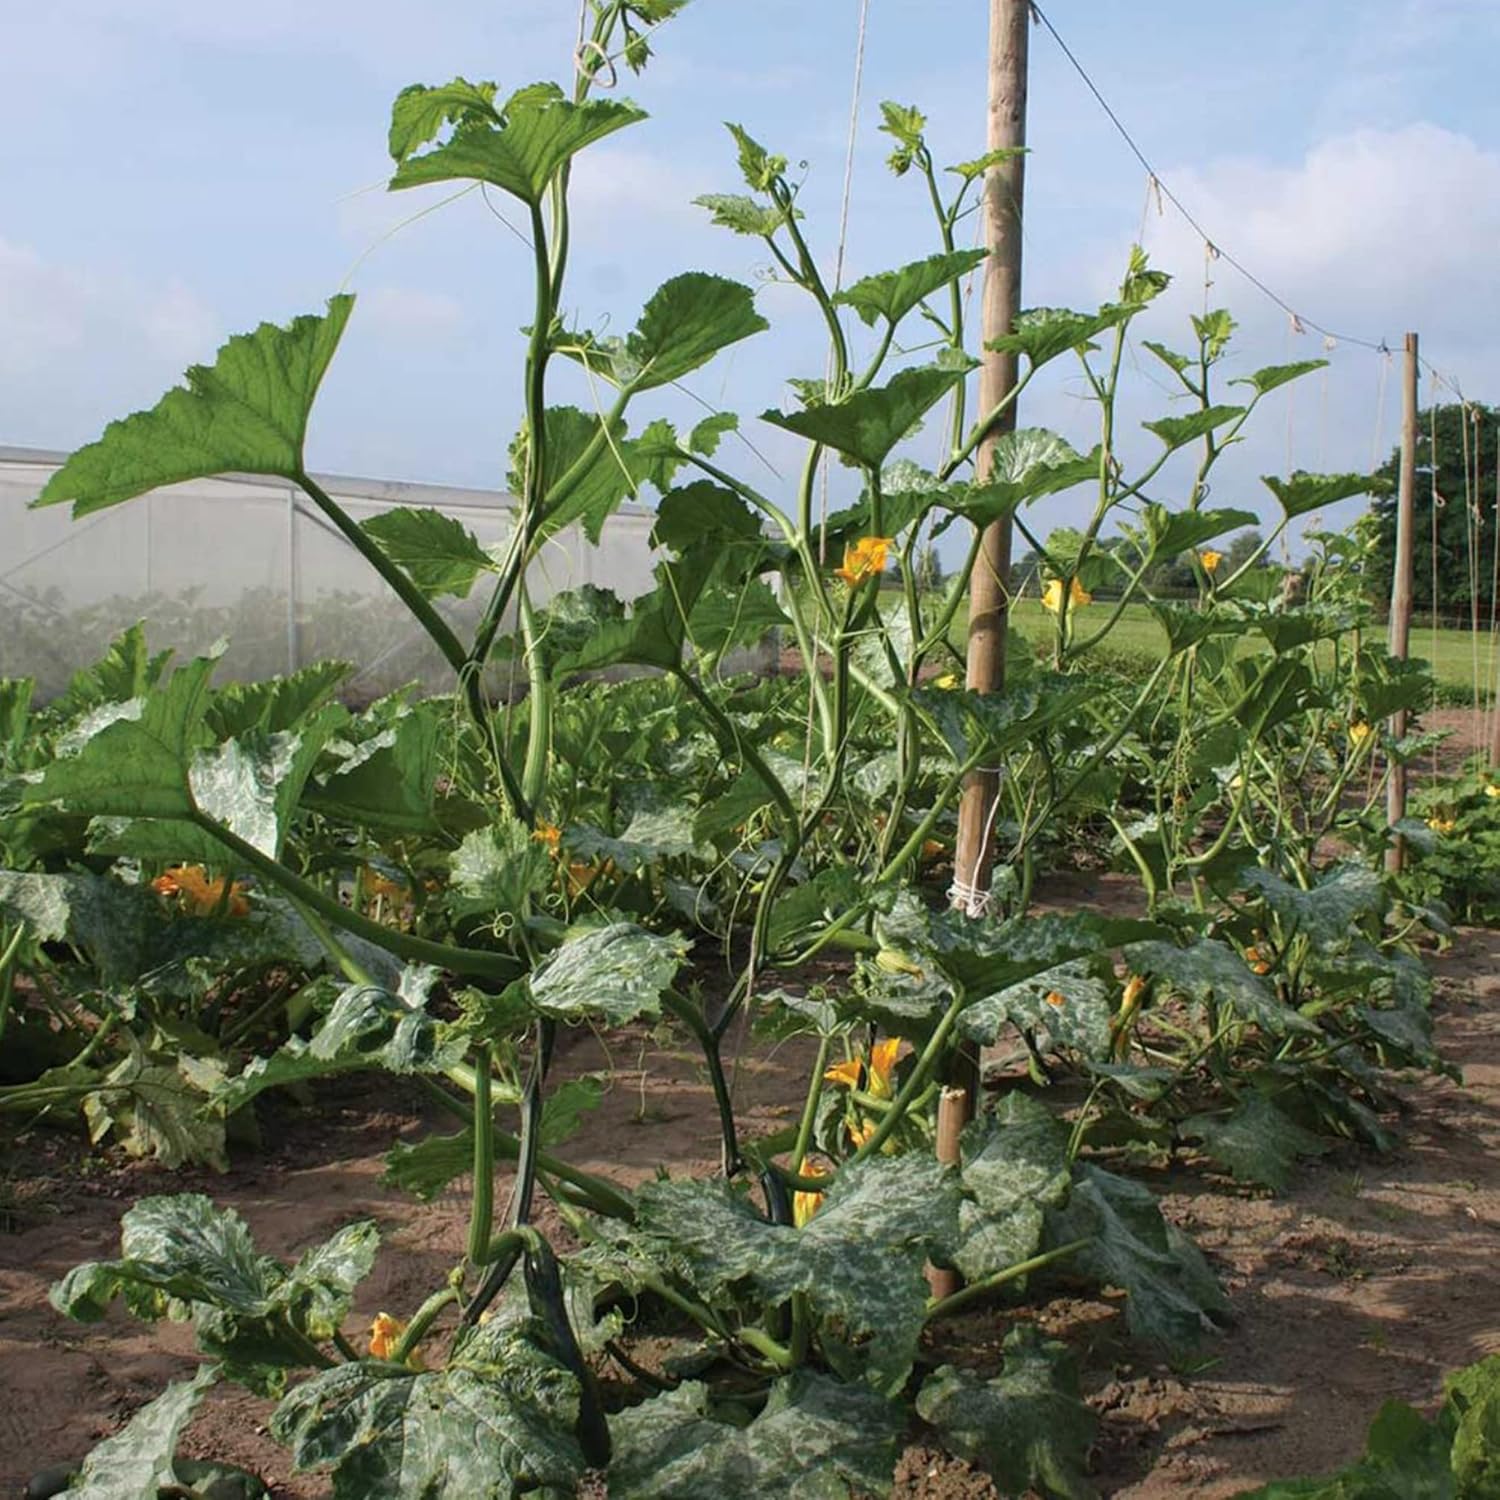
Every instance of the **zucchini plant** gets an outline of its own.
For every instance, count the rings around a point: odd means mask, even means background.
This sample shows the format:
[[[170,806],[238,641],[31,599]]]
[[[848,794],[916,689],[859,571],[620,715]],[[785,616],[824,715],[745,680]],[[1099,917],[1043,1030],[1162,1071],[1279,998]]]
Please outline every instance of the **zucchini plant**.
[[[1174,1349],[1213,1333],[1226,1305],[1203,1255],[1090,1146],[1090,1115],[1070,1120],[1020,1086],[985,1104],[949,1166],[930,1150],[937,1099],[962,1050],[1016,1027],[1043,1068],[1058,1055],[1134,1096],[1177,1074],[1129,1051],[1155,1037],[1114,955],[1174,984],[1213,1046],[1183,1050],[1177,1073],[1210,1091],[1241,1048],[1323,1031],[1297,990],[1264,983],[1207,899],[1135,920],[1030,911],[1039,848],[1064,819],[1089,814],[1164,698],[1208,653],[1222,616],[1162,609],[1167,649],[1143,684],[1089,666],[1157,562],[1241,527],[1246,512],[1205,508],[1206,473],[1266,392],[1306,369],[1260,371],[1243,407],[1211,402],[1148,424],[1162,451],[1134,473],[1119,454],[1116,415],[1127,331],[1167,282],[1135,252],[1116,299],[1095,310],[1033,309],[1002,339],[1021,375],[993,410],[971,409],[972,335],[961,285],[985,257],[956,243],[994,157],[940,170],[919,110],[885,105],[893,166],[934,214],[935,254],[837,290],[828,284],[786,158],[730,126],[743,189],[700,200],[717,224],[754,240],[827,329],[827,370],[762,419],[807,443],[790,495],[766,495],[724,455],[739,418],[720,411],[679,432],[652,400],[767,324],[750,287],[694,270],[667,279],[623,336],[566,323],[572,161],[646,115],[600,89],[620,60],[638,72],[681,0],[593,0],[572,86],[454,81],[402,91],[391,113],[392,190],[456,182],[510,195],[525,216],[535,305],[522,356],[524,407],[510,450],[515,526],[495,556],[450,517],[404,508],[356,524],[311,476],[304,448],[310,410],[356,301],[234,338],[154,407],[116,423],[62,466],[38,501],[88,515],[170,482],[229,470],[274,475],[299,487],[402,600],[453,670],[451,700],[389,699],[359,717],[273,684],[266,713],[230,712],[210,655],[154,676],[78,725],[13,786],[22,815],[74,820],[107,880],[198,864],[250,908],[287,911],[342,977],[305,1026],[213,1087],[211,1108],[236,1118],[266,1089],[372,1067],[416,1078],[454,1118],[454,1131],[391,1152],[391,1179],[427,1197],[472,1174],[466,1252],[427,1299],[353,1340],[344,1325],[379,1238],[359,1223],[288,1265],[257,1250],[244,1223],[200,1195],[145,1199],[124,1216],[119,1259],[78,1267],[54,1289],[56,1307],[87,1321],[121,1298],[138,1317],[190,1317],[206,1363],[84,1463],[78,1489],[126,1465],[141,1496],[174,1476],[172,1445],[193,1404],[215,1379],[236,1380],[278,1402],[271,1428],[302,1468],[328,1469],[339,1497],[568,1494],[594,1469],[618,1497],[887,1493],[902,1442],[918,1418],[1010,1492],[1084,1496],[1093,1423],[1067,1351],[1018,1322],[988,1370],[937,1364],[927,1332],[981,1298],[1012,1296],[1054,1272],[1123,1291],[1132,1335]],[[665,1018],[700,1047],[720,1126],[721,1172],[710,1181],[665,1177],[630,1192],[548,1147],[548,1122],[577,1109],[552,1078],[558,1028]],[[958,687],[953,643],[985,525],[1009,517],[1042,551],[1056,633],[1046,662],[1021,662],[999,695]],[[631,602],[594,587],[538,598],[538,557],[569,526],[593,538],[624,499],[656,495],[657,586]],[[980,767],[1001,772],[995,901],[978,917],[948,909],[930,881],[965,780]],[[793,1126],[757,1137],[738,1118],[725,1053],[748,1026],[809,1039],[806,1099]],[[1098,411],[1099,442],[1087,453],[1043,429],[999,430],[1039,369],[1075,359]],[[1304,713],[1271,667],[1182,731],[1199,738],[1239,714],[1266,729]],[[791,679],[748,683],[729,674],[732,652],[776,629],[796,648]],[[1092,626],[1083,611],[1121,555],[1102,543],[1122,523],[1135,529],[1117,604]],[[1048,498],[1086,484],[1094,497],[1087,526],[1038,538]],[[964,561],[940,593],[917,584],[929,538],[953,529]],[[1176,455],[1197,444],[1205,457],[1181,509],[1160,501]],[[675,1352],[653,1366],[631,1354],[633,1319],[666,1331]],[[821,516],[819,476],[835,460],[852,474],[850,504]],[[520,665],[525,695],[497,702],[485,687],[497,653]],[[586,372],[593,410],[553,402],[554,380],[568,364]],[[942,461],[919,467],[902,444],[923,419],[942,431]],[[464,639],[441,602],[480,589],[484,607]],[[364,868],[408,895],[371,911]],[[924,1271],[958,1270],[963,1289],[935,1296]],[[809,988],[812,961],[834,961],[835,980]],[[597,675],[623,666],[649,675],[605,685]]]

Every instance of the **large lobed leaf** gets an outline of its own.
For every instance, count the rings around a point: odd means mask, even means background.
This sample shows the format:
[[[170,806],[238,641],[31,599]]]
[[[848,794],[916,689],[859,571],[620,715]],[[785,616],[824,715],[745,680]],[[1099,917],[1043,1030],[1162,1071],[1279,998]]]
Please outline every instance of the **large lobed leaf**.
[[[894,270],[867,276],[835,295],[833,302],[851,307],[866,325],[872,326],[882,317],[894,326],[926,298],[981,265],[989,255],[985,249],[974,249],[936,254]]]
[[[797,1292],[806,1293],[815,1311],[853,1338],[868,1340],[861,1354],[846,1350],[850,1369],[860,1365],[875,1388],[888,1392],[898,1388],[909,1372],[926,1312],[928,1290],[922,1269],[931,1253],[948,1257],[958,1237],[958,1190],[954,1176],[930,1158],[914,1154],[893,1158],[877,1157],[843,1167],[815,1216],[801,1229],[767,1223],[745,1198],[723,1183],[675,1181],[648,1184],[639,1191],[639,1225],[646,1238],[710,1298],[745,1280],[777,1304]],[[835,1358],[839,1345],[827,1336],[824,1351]]]
[[[502,126],[474,117],[461,124],[448,142],[400,161],[388,187],[397,190],[457,180],[490,183],[536,208],[559,169],[585,147],[645,118],[644,111],[625,101],[589,100],[577,105],[562,99],[554,90],[544,87],[514,95],[506,107]]]
[[[206,1390],[219,1378],[217,1368],[204,1365],[190,1382],[172,1382],[162,1394],[138,1411],[121,1431],[103,1441],[88,1454],[66,1493],[87,1500],[156,1500],[163,1490],[175,1491],[178,1478],[173,1466],[177,1443]]]
[[[855,463],[879,469],[894,447],[912,431],[924,414],[964,378],[964,372],[932,366],[907,369],[896,374],[885,386],[857,391],[842,402],[814,406],[802,412],[765,411],[761,419],[837,451]]]
[[[1043,1342],[1034,1326],[1022,1323],[1005,1336],[1003,1372],[987,1380],[946,1365],[925,1379],[916,1401],[918,1415],[938,1429],[952,1451],[984,1468],[1004,1495],[1037,1492],[1054,1500],[1088,1500],[1097,1493],[1085,1478],[1087,1458],[1098,1421],[1080,1396],[1076,1368],[1064,1344]]]
[[[101,439],[76,451],[51,478],[34,504],[41,506],[72,501],[74,517],[85,516],[164,485],[234,471],[297,478],[304,470],[303,447],[309,415],[319,386],[336,349],[354,303],[353,295],[340,294],[330,299],[326,316],[300,316],[284,327],[263,322],[252,334],[235,336],[222,346],[212,367],[191,366],[184,385],[170,390],[154,407],[110,424]]]
[[[682,938],[657,936],[629,922],[617,922],[571,937],[537,966],[530,979],[531,998],[539,1013],[552,1019],[573,1023],[596,1018],[611,1026],[625,1025],[643,1015],[659,1015],[661,999],[687,955],[688,945]]]
[[[372,1361],[344,1364],[316,1374],[284,1397],[272,1419],[272,1435],[292,1449],[297,1470],[332,1466],[334,1500],[368,1500],[376,1495],[397,1500],[476,1500],[480,1497],[510,1497],[536,1490],[572,1495],[585,1465],[575,1435],[579,1388],[573,1375],[510,1325],[478,1328],[461,1343],[443,1371],[428,1373]]]
[[[1199,939],[1185,949],[1157,941],[1134,944],[1125,952],[1133,973],[1166,977],[1179,992],[1202,1003],[1212,1000],[1279,1037],[1291,1031],[1316,1033],[1317,1025],[1280,1000],[1267,981],[1252,972],[1242,958],[1224,943],[1213,939]]]
[[[616,1416],[610,1425],[616,1453],[609,1471],[609,1494],[616,1500],[703,1500],[752,1496],[759,1500],[839,1500],[856,1495],[884,1496],[890,1492],[905,1416],[900,1406],[873,1393],[812,1372],[801,1371],[775,1384],[764,1408],[748,1426],[740,1427],[710,1415],[707,1387],[692,1381]]]

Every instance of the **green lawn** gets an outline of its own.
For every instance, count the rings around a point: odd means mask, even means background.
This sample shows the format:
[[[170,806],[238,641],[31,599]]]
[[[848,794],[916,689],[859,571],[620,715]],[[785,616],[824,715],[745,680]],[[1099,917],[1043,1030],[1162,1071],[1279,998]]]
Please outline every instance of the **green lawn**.
[[[1442,688],[1470,694],[1477,674],[1482,689],[1494,680],[1500,658],[1486,630],[1475,637],[1468,631],[1444,628],[1436,630],[1418,623],[1413,626],[1410,643],[1411,656],[1429,661]],[[1107,639],[1111,648],[1124,654],[1155,658],[1164,648],[1166,638],[1144,604],[1129,604]],[[1055,620],[1034,597],[1020,600],[1011,612],[1015,629],[1029,640],[1040,643],[1050,641]],[[1113,606],[1101,601],[1078,612],[1075,629],[1090,633],[1103,624]],[[961,614],[954,627],[954,641],[961,646],[965,616]],[[1376,638],[1383,643],[1386,631],[1380,626]]]

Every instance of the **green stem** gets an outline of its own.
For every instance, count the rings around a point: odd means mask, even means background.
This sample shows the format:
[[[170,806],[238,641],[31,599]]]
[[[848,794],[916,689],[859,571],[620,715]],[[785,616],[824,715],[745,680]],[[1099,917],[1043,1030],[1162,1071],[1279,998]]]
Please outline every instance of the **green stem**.
[[[949,1316],[997,1288],[1086,1248],[1092,1242],[1087,1239],[1079,1239],[1040,1254],[966,1286],[945,1298],[928,1300],[926,1316],[929,1320]]]
[[[390,1357],[393,1363],[405,1364],[426,1335],[437,1317],[445,1307],[458,1301],[458,1292],[453,1287],[446,1287],[427,1298],[410,1321],[392,1350]]]
[[[832,1038],[825,1035],[821,1038],[793,1149],[792,1162],[792,1172],[800,1173],[807,1155],[815,1126],[817,1109]]]
[[[437,965],[452,972],[506,981],[519,977],[522,969],[515,959],[504,954],[452,946],[396,931],[343,906],[211,817],[195,808],[188,819],[232,850],[247,867],[338,928],[358,935],[400,958]]]

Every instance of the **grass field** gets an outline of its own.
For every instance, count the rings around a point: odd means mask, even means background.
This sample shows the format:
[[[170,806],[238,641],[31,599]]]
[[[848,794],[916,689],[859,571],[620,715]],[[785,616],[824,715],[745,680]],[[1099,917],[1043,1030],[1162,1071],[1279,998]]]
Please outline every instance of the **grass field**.
[[[1411,655],[1431,662],[1440,687],[1450,699],[1455,694],[1471,695],[1477,674],[1482,699],[1488,697],[1488,684],[1493,683],[1500,656],[1486,631],[1481,631],[1477,639],[1467,630],[1436,629],[1418,624],[1413,625],[1410,642]],[[1165,647],[1165,637],[1145,605],[1129,604],[1109,637],[1109,646],[1119,653],[1155,659]],[[1016,630],[1029,640],[1040,643],[1050,641],[1055,622],[1034,597],[1020,600],[1011,613]],[[1102,602],[1085,608],[1077,622],[1078,630],[1091,631],[1103,623],[1111,606]],[[955,642],[962,642],[963,624],[961,618],[954,626]],[[1384,643],[1385,628],[1376,626],[1376,639]]]

